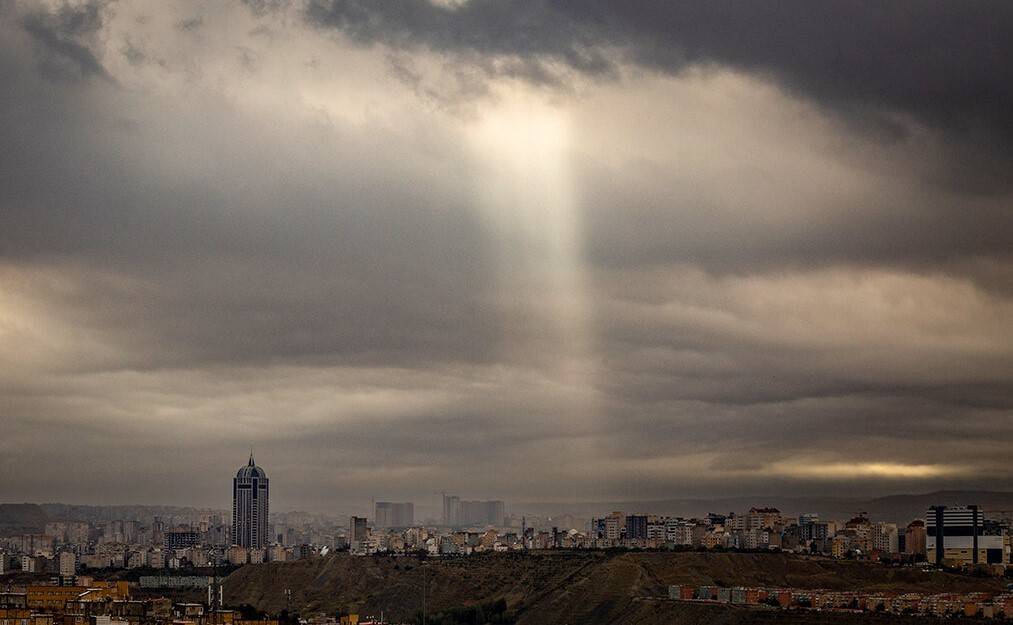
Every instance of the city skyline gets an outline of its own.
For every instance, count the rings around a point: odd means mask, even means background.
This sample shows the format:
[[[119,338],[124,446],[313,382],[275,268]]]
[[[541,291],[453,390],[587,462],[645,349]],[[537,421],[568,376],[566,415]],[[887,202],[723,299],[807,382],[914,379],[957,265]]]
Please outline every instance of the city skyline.
[[[469,501],[594,502],[836,495],[860,498],[948,490],[1013,491],[1013,122],[1013,3],[997,1],[839,2],[472,0],[0,0],[0,449],[0,501],[192,505],[228,509],[228,481],[251,446],[270,475],[272,509],[375,513],[371,502],[415,502],[414,517],[440,514],[442,491]]]

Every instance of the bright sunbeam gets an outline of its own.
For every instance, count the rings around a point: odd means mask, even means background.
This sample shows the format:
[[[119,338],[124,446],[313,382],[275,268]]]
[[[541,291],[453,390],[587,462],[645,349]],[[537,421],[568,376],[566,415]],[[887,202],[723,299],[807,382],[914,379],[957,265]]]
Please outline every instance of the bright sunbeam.
[[[500,247],[496,251],[500,268],[501,287],[508,292],[521,292],[529,313],[552,334],[545,337],[552,345],[567,383],[581,386],[585,384],[588,334],[583,281],[580,269],[579,229],[568,155],[571,137],[569,120],[563,112],[530,95],[513,94],[485,113],[471,128],[471,138],[482,173],[478,185],[478,204]]]

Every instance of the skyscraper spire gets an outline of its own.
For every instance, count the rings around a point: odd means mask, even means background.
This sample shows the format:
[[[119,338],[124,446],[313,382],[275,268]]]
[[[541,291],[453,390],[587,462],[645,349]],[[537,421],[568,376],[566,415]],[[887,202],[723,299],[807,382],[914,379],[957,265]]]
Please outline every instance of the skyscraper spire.
[[[248,466],[252,467],[256,465],[254,460],[252,448],[251,447],[250,458],[249,456]]]

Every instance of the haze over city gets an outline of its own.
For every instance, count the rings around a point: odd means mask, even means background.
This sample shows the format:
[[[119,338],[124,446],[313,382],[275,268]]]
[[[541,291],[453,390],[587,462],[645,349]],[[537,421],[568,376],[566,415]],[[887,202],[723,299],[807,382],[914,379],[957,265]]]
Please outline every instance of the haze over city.
[[[330,511],[376,499],[436,504],[440,492],[511,502],[615,501],[756,494],[869,496],[954,489],[1013,490],[1009,457],[1013,418],[1013,4],[1000,2],[837,2],[416,0],[0,1],[0,501],[229,507],[233,477],[251,450],[271,477],[271,510]]]

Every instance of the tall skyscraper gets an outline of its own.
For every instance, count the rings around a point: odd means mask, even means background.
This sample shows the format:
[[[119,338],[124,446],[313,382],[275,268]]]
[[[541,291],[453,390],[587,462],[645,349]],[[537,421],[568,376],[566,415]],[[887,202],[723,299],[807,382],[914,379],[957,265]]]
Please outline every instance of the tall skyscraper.
[[[459,525],[460,501],[459,497],[452,495],[448,495],[443,493],[443,525],[451,527]]]
[[[256,465],[252,452],[247,465],[238,471],[233,483],[233,508],[232,543],[241,547],[263,549],[269,544],[268,524],[269,508],[269,481],[263,469]]]

